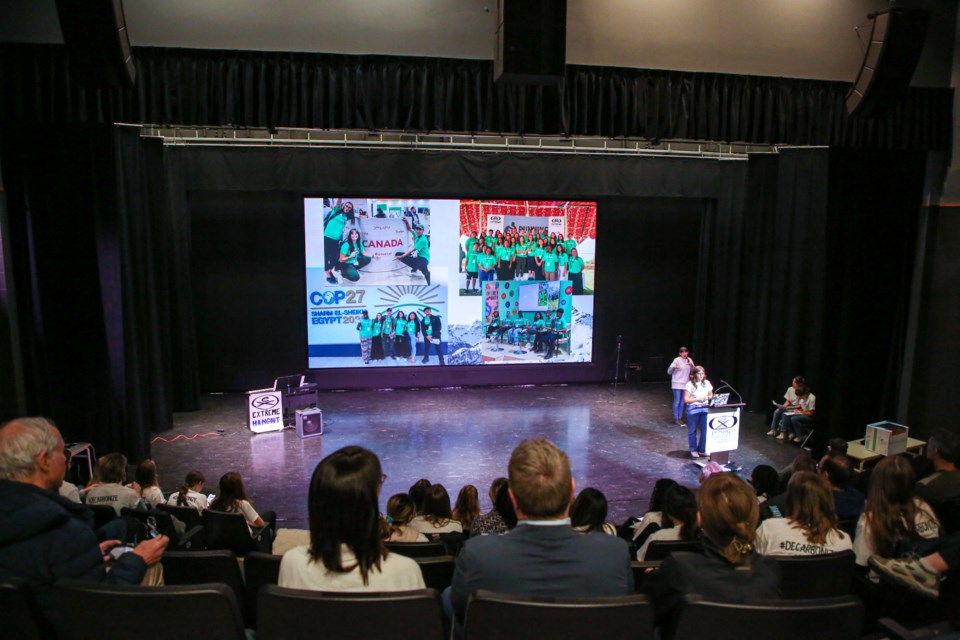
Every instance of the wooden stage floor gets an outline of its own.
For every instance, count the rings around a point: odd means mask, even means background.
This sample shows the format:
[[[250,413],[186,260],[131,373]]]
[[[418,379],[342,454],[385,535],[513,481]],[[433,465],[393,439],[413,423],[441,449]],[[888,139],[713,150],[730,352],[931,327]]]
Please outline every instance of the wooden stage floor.
[[[346,445],[363,445],[378,454],[387,477],[381,497],[381,509],[391,494],[405,491],[420,477],[444,484],[454,501],[461,486],[472,483],[479,489],[483,511],[490,507],[486,494],[491,480],[505,473],[512,448],[523,438],[542,437],[556,442],[570,457],[578,488],[595,487],[604,492],[610,504],[609,520],[616,523],[645,511],[654,482],[666,476],[692,488],[696,487],[700,469],[688,458],[686,429],[672,424],[671,392],[667,383],[638,386],[605,384],[453,389],[379,390],[320,393],[319,403],[324,419],[324,435],[301,440],[294,430],[255,435],[245,429],[245,396],[241,394],[214,394],[203,396],[201,411],[175,414],[175,429],[155,436],[152,448],[165,494],[176,489],[190,469],[205,473],[208,493],[216,493],[219,476],[230,470],[242,473],[256,508],[276,510],[280,527],[307,528],[306,494],[311,474],[322,457]],[[800,451],[797,446],[765,436],[767,415],[744,412],[738,451],[730,458],[744,466],[740,474],[746,478],[755,465],[766,463],[781,469]]]

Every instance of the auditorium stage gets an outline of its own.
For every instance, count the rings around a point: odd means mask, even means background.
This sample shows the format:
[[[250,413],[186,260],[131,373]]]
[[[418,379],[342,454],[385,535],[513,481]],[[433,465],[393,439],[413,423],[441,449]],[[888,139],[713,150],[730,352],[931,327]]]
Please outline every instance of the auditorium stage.
[[[381,508],[392,493],[404,492],[421,476],[445,485],[453,501],[461,486],[472,483],[479,488],[483,510],[490,508],[486,492],[492,479],[505,473],[511,449],[523,438],[542,437],[554,441],[569,454],[578,488],[597,487],[610,501],[610,522],[645,512],[652,487],[657,478],[670,477],[687,486],[696,487],[700,469],[688,458],[686,429],[672,424],[670,385],[657,383],[638,386],[621,384],[615,393],[612,384],[483,388],[322,392],[318,401],[324,417],[324,435],[301,440],[293,429],[256,435],[245,429],[245,396],[241,394],[212,394],[203,396],[201,411],[175,414],[174,429],[154,438],[152,448],[165,494],[175,489],[190,469],[201,470],[207,478],[207,493],[216,493],[219,476],[228,471],[240,471],[257,508],[276,510],[280,527],[307,527],[306,493],[312,472],[320,458],[346,445],[357,444],[377,452],[387,476],[381,498]],[[767,436],[766,414],[745,412],[743,418],[738,451],[731,458],[742,464],[744,478],[755,465],[765,463],[779,468],[791,462],[799,447]]]

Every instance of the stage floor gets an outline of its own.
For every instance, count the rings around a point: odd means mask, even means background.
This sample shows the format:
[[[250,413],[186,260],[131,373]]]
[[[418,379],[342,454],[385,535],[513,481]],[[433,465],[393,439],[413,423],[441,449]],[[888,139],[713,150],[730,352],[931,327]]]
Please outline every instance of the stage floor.
[[[205,394],[201,411],[175,414],[173,430],[155,436],[152,448],[165,494],[176,489],[188,471],[198,469],[207,477],[207,493],[216,493],[218,478],[227,471],[241,472],[256,508],[276,510],[280,527],[307,528],[307,487],[315,466],[324,456],[344,446],[356,444],[372,449],[379,457],[387,478],[381,496],[381,509],[391,494],[405,491],[420,477],[444,484],[454,501],[461,486],[474,483],[480,492],[482,510],[491,508],[486,496],[491,480],[505,474],[511,449],[523,438],[540,437],[552,440],[569,454],[578,488],[600,488],[610,503],[609,521],[617,523],[644,512],[655,480],[668,476],[689,487],[696,488],[700,469],[688,456],[686,430],[672,423],[670,387],[666,384],[620,385],[616,391],[609,384],[488,388],[354,391],[320,393],[319,404],[324,418],[324,435],[301,440],[293,429],[256,435],[245,429],[245,396],[241,394]],[[799,451],[798,446],[766,436],[766,414],[743,413],[739,449],[730,457],[744,467],[740,474],[746,478],[755,465],[766,464],[782,469]]]

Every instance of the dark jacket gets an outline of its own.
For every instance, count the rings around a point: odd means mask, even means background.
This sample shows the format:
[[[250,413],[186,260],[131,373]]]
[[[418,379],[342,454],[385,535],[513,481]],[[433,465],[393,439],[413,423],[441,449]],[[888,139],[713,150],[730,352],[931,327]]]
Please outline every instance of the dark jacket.
[[[54,620],[55,607],[51,597],[50,587],[57,579],[66,578],[115,584],[140,584],[146,571],[146,563],[134,553],[127,553],[107,572],[93,527],[93,514],[88,508],[27,483],[0,480],[0,578],[15,577],[25,580],[33,589],[38,603],[48,619]]]

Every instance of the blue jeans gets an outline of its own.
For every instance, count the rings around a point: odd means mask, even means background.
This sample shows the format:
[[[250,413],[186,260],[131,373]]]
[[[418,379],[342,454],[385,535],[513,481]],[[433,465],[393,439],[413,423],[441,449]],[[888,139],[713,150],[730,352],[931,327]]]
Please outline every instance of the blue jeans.
[[[784,411],[780,409],[776,409],[773,415],[771,426],[771,430],[777,431],[781,431],[780,426],[780,422],[784,415]],[[783,431],[785,431],[787,425],[784,425]]]
[[[684,401],[684,389],[672,389],[673,395],[673,412],[675,420],[680,421],[682,418],[685,406]]]
[[[798,414],[792,415],[784,415],[782,424],[784,425],[783,431],[794,436],[805,437],[808,430],[812,429],[814,420],[812,416],[807,416]]]
[[[689,452],[697,451],[701,454],[705,454],[705,436],[708,412],[705,410],[695,413],[687,413],[688,438]],[[699,441],[696,433],[699,428]]]

